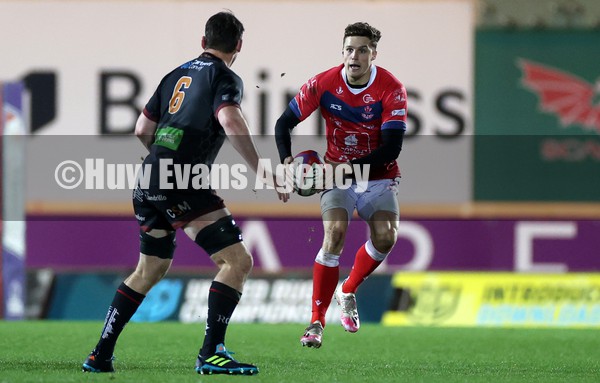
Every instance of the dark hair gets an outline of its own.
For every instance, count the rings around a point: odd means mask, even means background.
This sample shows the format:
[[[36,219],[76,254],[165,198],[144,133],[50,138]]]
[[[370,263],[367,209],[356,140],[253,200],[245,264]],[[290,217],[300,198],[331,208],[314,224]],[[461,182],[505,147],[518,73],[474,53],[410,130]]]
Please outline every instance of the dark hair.
[[[356,22],[358,23],[349,24],[345,29],[344,36],[344,40],[350,36],[360,36],[369,38],[371,44],[375,49],[377,46],[377,44],[381,37],[381,32],[377,29],[364,22]]]
[[[234,52],[237,46],[238,42],[241,38],[244,31],[243,24],[230,12],[219,12],[208,19],[205,28],[206,48],[211,48],[226,53],[230,53]]]

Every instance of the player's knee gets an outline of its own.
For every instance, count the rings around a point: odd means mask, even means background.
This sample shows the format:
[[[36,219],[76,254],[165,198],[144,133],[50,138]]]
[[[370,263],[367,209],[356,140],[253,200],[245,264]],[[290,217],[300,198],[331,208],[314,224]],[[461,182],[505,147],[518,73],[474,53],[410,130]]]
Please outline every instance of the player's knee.
[[[373,231],[371,234],[371,240],[375,248],[379,251],[383,253],[389,253],[395,245],[397,238],[397,230],[393,228],[385,230],[377,231]]]
[[[165,276],[169,269],[171,264],[171,259],[163,259],[153,256],[149,257],[141,258],[134,272],[131,276],[129,280],[138,290],[137,291],[145,294]]]
[[[216,265],[221,271],[225,270],[230,273],[232,273],[240,278],[246,278],[251,272],[253,265],[253,259],[251,255],[244,246],[236,246],[225,251],[214,254],[211,258]]]
[[[139,272],[138,279],[145,285],[148,290],[155,285],[165,276],[169,269],[169,266],[159,266],[161,267],[147,268]]]
[[[172,259],[176,246],[175,232],[171,232],[163,237],[154,237],[141,230],[140,232],[140,252],[146,255],[155,256],[162,259]]]
[[[202,247],[210,256],[234,244],[242,241],[242,233],[240,228],[236,224],[231,215],[229,215],[218,220],[199,231],[195,239],[195,243]]]
[[[154,284],[159,282],[167,273],[169,270],[171,263],[172,262],[170,262],[163,261],[158,263],[153,267],[149,276]]]
[[[236,257],[234,267],[237,268],[239,273],[245,275],[249,275],[253,267],[253,259],[251,255],[246,251],[244,251],[240,256]]]

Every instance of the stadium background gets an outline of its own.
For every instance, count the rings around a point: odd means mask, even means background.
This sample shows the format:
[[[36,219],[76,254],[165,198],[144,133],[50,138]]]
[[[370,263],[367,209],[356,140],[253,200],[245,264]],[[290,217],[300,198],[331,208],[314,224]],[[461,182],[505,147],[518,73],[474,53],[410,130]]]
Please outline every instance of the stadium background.
[[[198,54],[204,19],[223,8],[232,9],[245,24],[244,49],[234,67],[246,83],[244,109],[263,155],[276,158],[271,128],[291,95],[313,74],[339,63],[340,32],[350,21],[367,20],[384,32],[376,63],[394,72],[409,90],[409,134],[399,160],[403,175],[399,197],[402,217],[398,244],[380,270],[361,287],[359,304],[363,321],[389,325],[598,327],[600,323],[600,138],[600,110],[597,86],[600,36],[600,6],[595,1],[439,1],[276,2],[142,1],[0,1],[0,44],[4,134],[31,133],[27,136],[3,136],[3,195],[2,314],[5,318],[102,319],[115,287],[137,262],[137,224],[131,215],[130,190],[61,189],[54,180],[55,167],[63,160],[103,159],[107,163],[137,163],[145,151],[130,135],[136,117],[164,72]],[[299,198],[284,206],[274,200],[273,192],[223,192],[240,224],[257,263],[234,322],[306,322],[309,316],[310,269],[322,236],[317,197]],[[203,322],[206,306],[205,287],[214,272],[207,257],[186,239],[181,237],[172,272],[152,292],[134,319],[141,321],[178,320],[184,322]],[[523,61],[580,79],[579,85],[555,84],[552,91],[574,100],[575,108],[561,114],[542,109],[541,96],[524,80]],[[294,149],[323,149],[322,123],[315,116],[301,125]],[[368,238],[367,227],[356,219],[351,226],[341,266],[350,268],[354,250]],[[596,97],[587,100],[576,94],[585,81]],[[220,155],[221,162],[240,160],[229,148]],[[589,119],[576,119],[588,107]]]

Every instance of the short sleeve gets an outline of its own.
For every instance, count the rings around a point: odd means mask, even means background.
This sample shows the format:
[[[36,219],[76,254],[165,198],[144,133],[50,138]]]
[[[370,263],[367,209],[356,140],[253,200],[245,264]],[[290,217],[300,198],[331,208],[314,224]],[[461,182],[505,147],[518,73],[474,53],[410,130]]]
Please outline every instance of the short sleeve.
[[[160,92],[162,81],[161,83],[152,96],[144,108],[143,113],[147,118],[154,122],[158,122],[160,118],[160,101],[161,103]]]
[[[319,107],[320,99],[319,85],[318,77],[316,76],[307,81],[301,88],[298,94],[290,101],[289,106],[299,120],[302,121],[308,117],[314,111]]]
[[[217,116],[219,110],[226,106],[239,106],[241,103],[243,95],[243,84],[241,78],[233,73],[229,72],[221,75],[216,84],[215,95],[213,102],[214,115]]]
[[[382,125],[381,130],[389,129],[400,129],[406,131],[407,112],[408,114],[407,105],[407,95],[405,87],[399,82],[397,81],[391,85],[386,92],[382,100],[383,102]]]

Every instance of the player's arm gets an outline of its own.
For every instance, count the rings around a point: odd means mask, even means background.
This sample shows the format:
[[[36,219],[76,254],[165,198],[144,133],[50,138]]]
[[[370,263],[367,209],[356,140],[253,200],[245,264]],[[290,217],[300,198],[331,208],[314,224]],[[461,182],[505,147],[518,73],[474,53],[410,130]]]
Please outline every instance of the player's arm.
[[[149,151],[155,139],[155,134],[160,116],[159,109],[160,111],[160,97],[161,89],[165,80],[166,76],[165,76],[144,108],[137,119],[134,132],[136,136]]]
[[[350,163],[360,165],[370,164],[372,168],[382,166],[396,160],[401,152],[404,134],[405,133],[404,129],[395,129],[391,128],[389,129],[382,130],[381,145],[370,153],[363,157],[351,160]]]
[[[222,107],[218,112],[217,118],[233,146],[250,166],[254,172],[257,172],[259,160],[260,157],[257,150],[247,122],[241,111],[237,106],[230,105]]]
[[[290,107],[288,106],[277,121],[275,128],[275,138],[280,158],[281,163],[285,163],[287,158],[288,160],[292,157],[291,144],[291,133],[293,129],[300,121],[300,120],[294,113]]]
[[[224,130],[229,140],[234,148],[250,166],[255,173],[258,173],[258,168],[260,156],[256,147],[247,122],[238,106],[232,105],[228,105],[219,109],[217,113],[217,118]],[[289,193],[277,192],[279,199],[286,203],[289,197]],[[278,182],[274,177],[274,183]]]
[[[214,85],[216,90],[213,102],[213,108],[215,116],[222,127],[232,145],[236,150],[248,164],[255,173],[257,172],[260,157],[256,147],[248,124],[240,108],[243,90],[243,84],[241,79],[237,76],[228,72],[224,72],[219,75]]]
[[[383,106],[381,133],[381,141],[380,145],[364,157],[351,160],[351,164],[361,165],[370,164],[372,168],[377,167],[384,166],[396,160],[401,152],[404,135],[406,130],[407,106],[407,97],[405,88],[400,82],[396,80],[396,84],[390,86],[392,90],[388,92],[382,100]]]
[[[310,115],[319,107],[320,95],[320,83],[318,80],[319,74],[306,82],[301,88],[299,92],[289,103],[287,107],[278,120],[275,126],[275,137],[281,163],[287,164],[293,161],[291,145],[291,132],[293,128]]]
[[[137,120],[135,127],[135,135],[142,143],[148,150],[154,141],[154,137],[156,130],[157,126],[157,122],[150,119],[143,113],[141,113]]]

